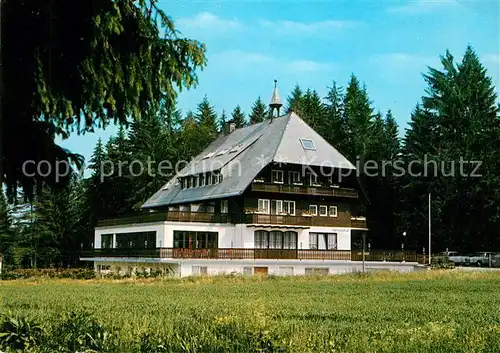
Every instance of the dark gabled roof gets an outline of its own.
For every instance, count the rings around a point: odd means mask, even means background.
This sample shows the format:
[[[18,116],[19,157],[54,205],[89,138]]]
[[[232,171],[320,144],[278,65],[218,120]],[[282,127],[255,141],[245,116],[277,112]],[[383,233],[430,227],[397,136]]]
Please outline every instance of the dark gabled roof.
[[[242,128],[236,130],[228,135],[219,137],[204,151],[196,157],[161,189],[143,204],[142,208],[151,208],[176,204],[241,195],[262,169],[270,163],[275,162],[316,166],[333,167],[341,169],[356,169],[351,163],[309,126],[296,114],[292,112],[286,115]],[[193,188],[181,189],[177,178],[220,170],[223,177],[222,182],[214,185]],[[312,140],[316,149],[304,149],[300,139]]]

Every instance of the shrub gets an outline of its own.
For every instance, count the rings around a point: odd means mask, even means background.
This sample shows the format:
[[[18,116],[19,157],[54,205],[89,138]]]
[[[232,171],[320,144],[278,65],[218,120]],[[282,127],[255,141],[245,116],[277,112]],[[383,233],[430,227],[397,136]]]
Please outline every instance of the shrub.
[[[45,268],[43,269],[16,269],[4,272],[2,275],[2,279],[4,280],[21,279],[46,277],[49,278],[54,278],[85,279],[91,279],[95,278],[95,271],[91,268]]]

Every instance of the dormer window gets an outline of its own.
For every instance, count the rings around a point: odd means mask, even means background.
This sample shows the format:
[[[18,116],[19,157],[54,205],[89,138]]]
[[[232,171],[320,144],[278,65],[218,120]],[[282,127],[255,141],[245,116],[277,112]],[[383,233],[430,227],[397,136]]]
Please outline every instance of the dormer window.
[[[284,182],[284,172],[281,170],[272,170],[272,182],[275,183],[283,184]]]
[[[197,187],[198,185],[198,177],[196,176],[192,176],[192,187]]]
[[[199,177],[199,185],[200,187],[205,186],[205,176],[204,174],[200,174]]]
[[[316,150],[315,144],[314,144],[313,140],[309,139],[305,139],[301,138],[302,139],[299,139],[304,150]]]
[[[300,172],[296,171],[289,171],[289,181],[288,179],[289,184],[294,185],[302,185],[300,178]]]

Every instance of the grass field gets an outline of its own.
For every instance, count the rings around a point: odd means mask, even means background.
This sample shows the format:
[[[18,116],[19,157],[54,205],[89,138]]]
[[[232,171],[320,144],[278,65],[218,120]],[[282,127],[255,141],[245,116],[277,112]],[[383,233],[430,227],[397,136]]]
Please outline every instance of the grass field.
[[[246,352],[250,351],[275,352],[500,352],[500,273],[429,272],[406,274],[383,273],[366,276],[352,275],[331,277],[299,278],[198,278],[171,280],[26,280],[0,282],[0,312],[34,318],[41,323],[48,335],[61,335],[61,323],[67,312],[82,310],[93,315],[110,335],[100,351],[135,352]]]

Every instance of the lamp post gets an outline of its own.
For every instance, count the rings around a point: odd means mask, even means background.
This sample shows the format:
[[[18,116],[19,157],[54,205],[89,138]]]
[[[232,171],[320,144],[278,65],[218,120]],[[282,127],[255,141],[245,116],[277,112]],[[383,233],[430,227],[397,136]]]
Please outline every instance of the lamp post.
[[[406,232],[403,232],[403,239],[401,247],[402,250],[403,262],[405,262],[405,257],[404,246],[406,234]]]

